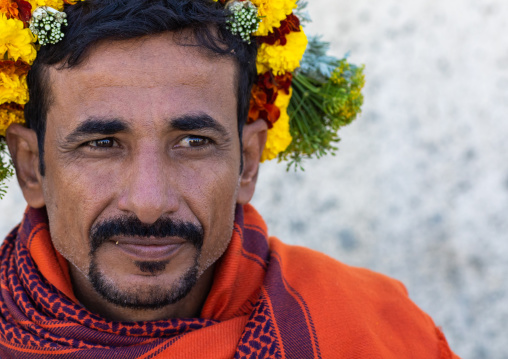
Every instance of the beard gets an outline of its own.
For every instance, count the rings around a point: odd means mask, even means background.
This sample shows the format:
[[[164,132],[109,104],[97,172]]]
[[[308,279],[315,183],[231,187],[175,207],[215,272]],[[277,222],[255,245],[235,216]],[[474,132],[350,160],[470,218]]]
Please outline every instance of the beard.
[[[124,308],[139,309],[159,309],[171,304],[175,304],[186,296],[192,289],[195,285],[198,279],[198,256],[197,255],[194,263],[170,288],[166,288],[156,285],[152,285],[141,288],[131,288],[128,290],[121,290],[109,279],[104,276],[98,267],[95,258],[93,258],[89,267],[88,276],[94,290],[109,302]],[[164,262],[140,262],[138,266],[165,266]]]
[[[168,218],[161,218],[151,225],[147,225],[132,217],[123,217],[108,220],[97,224],[92,227],[90,232],[91,246],[90,254],[91,259],[88,271],[88,278],[94,290],[109,302],[124,308],[152,310],[150,309],[159,309],[168,305],[175,304],[186,296],[196,284],[199,276],[199,267],[198,260],[200,256],[204,238],[202,227],[189,222],[181,222],[172,220]],[[120,235],[125,236],[148,237],[162,238],[167,237],[179,237],[184,239],[195,247],[197,252],[192,265],[168,288],[157,285],[147,285],[122,289],[112,280],[104,275],[97,262],[97,252],[99,248],[113,237]],[[143,272],[153,275],[164,272],[169,261],[138,261],[133,263]]]

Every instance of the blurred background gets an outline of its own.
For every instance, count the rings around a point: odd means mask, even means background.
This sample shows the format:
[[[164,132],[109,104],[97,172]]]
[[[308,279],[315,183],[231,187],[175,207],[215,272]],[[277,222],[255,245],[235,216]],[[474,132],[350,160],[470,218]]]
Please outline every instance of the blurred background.
[[[286,164],[266,163],[262,165],[257,191],[253,203],[265,218],[272,234],[287,242],[314,248],[348,264],[370,268],[403,281],[408,288],[411,298],[442,327],[453,350],[463,358],[480,359],[500,359],[508,357],[508,222],[504,218],[508,211],[508,128],[508,2],[504,0],[414,0],[408,3],[397,0],[310,0],[309,12],[314,22],[305,28],[308,34],[321,33],[331,44],[333,55],[341,57],[349,51],[351,62],[366,65],[365,103],[361,117],[340,132],[342,139],[338,155],[304,163],[305,172],[286,172]],[[0,237],[4,236],[20,220],[25,205],[17,185],[11,182],[9,194],[0,203]]]

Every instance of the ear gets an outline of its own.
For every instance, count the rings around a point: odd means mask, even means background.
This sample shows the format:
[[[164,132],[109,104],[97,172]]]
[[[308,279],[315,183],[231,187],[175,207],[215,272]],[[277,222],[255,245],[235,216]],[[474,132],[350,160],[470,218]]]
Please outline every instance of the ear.
[[[251,199],[254,193],[258,174],[260,159],[266,143],[268,126],[264,120],[260,119],[250,124],[246,124],[244,127],[242,136],[243,144],[243,170],[240,179],[240,186],[237,199],[237,203],[242,204],[247,204]]]
[[[16,171],[17,179],[28,205],[34,208],[39,208],[45,205],[42,188],[42,177],[39,171],[39,154],[37,137],[35,131],[27,128],[19,124],[11,124],[6,131],[6,140]]]

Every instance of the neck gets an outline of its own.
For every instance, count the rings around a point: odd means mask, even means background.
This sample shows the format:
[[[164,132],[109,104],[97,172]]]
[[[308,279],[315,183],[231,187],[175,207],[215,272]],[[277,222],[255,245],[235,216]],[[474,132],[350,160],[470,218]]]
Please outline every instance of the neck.
[[[109,320],[120,321],[152,321],[163,320],[173,318],[188,318],[199,317],[201,310],[211,288],[213,280],[214,265],[209,268],[201,275],[189,294],[179,301],[161,308],[153,309],[137,309],[121,307],[108,301],[95,291],[87,277],[73,266],[70,264],[70,270],[73,286],[74,294],[81,304],[91,311]]]

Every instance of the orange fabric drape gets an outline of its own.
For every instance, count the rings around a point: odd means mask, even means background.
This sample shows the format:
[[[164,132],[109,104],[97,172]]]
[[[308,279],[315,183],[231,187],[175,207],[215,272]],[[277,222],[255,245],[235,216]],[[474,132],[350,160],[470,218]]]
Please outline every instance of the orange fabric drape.
[[[107,321],[82,307],[74,296],[66,262],[52,246],[45,211],[28,208],[21,225],[8,236],[1,247],[0,330],[0,357],[33,358],[94,358],[115,357],[124,358],[337,358],[381,358],[448,359],[457,358],[451,351],[442,332],[434,324],[431,318],[410,301],[403,285],[392,279],[370,271],[341,264],[323,254],[299,247],[286,245],[275,238],[269,238],[263,220],[251,206],[238,207],[231,243],[216,267],[212,288],[202,309],[200,318],[169,319],[165,321],[128,323]]]

